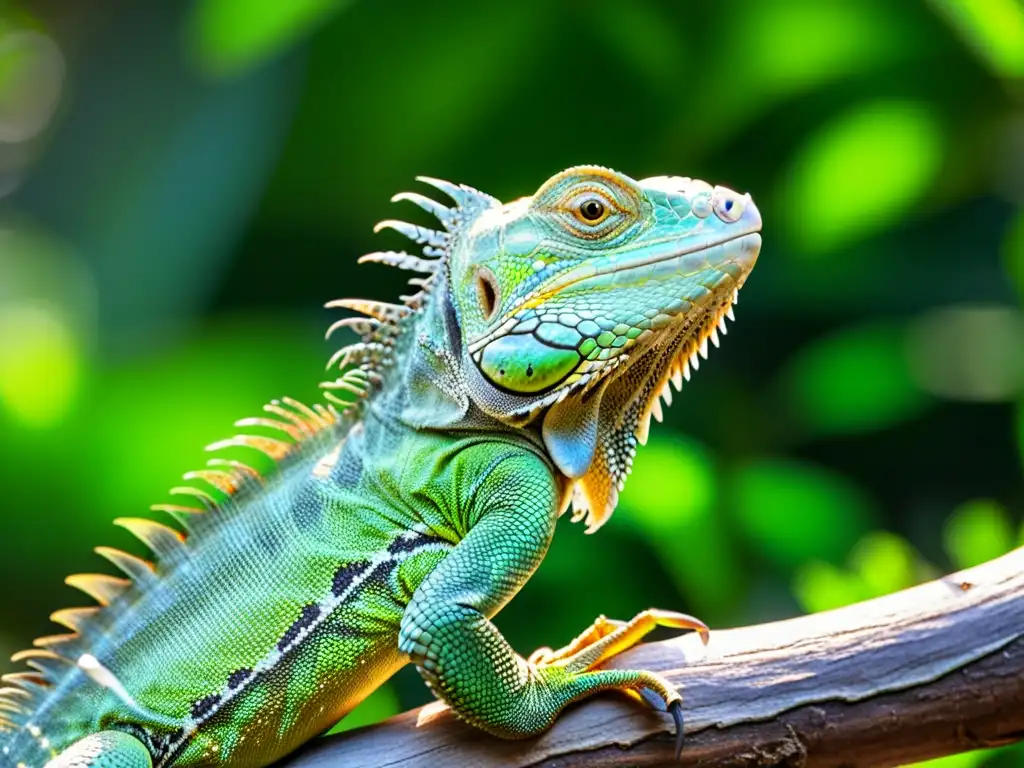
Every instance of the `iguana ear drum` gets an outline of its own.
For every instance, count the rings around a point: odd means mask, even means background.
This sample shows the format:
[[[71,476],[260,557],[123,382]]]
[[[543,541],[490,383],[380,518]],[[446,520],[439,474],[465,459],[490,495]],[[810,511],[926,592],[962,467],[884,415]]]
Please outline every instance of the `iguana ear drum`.
[[[477,364],[488,381],[501,389],[518,394],[538,394],[554,388],[571,374],[581,362],[581,356],[574,350],[548,346],[531,334],[512,334],[498,338],[486,346],[477,356]]]

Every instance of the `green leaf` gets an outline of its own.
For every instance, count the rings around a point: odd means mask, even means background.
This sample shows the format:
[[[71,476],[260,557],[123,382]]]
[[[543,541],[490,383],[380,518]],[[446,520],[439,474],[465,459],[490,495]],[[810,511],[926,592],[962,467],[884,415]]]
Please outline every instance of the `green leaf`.
[[[738,600],[741,587],[739,580],[742,570],[718,509],[719,502],[718,483],[713,459],[705,447],[670,430],[661,429],[638,454],[630,477],[622,494],[615,519],[640,530],[658,554],[663,567],[672,575],[677,589],[691,600],[698,610],[710,617]]]
[[[89,367],[87,351],[94,341],[95,301],[91,276],[80,258],[68,244],[28,221],[11,217],[0,220],[0,387],[0,418],[26,430],[45,430],[59,426],[71,413],[81,394]]]
[[[0,142],[11,144],[27,141],[38,135],[49,123],[59,103],[64,79],[65,64],[59,48],[48,36],[34,30],[12,28],[0,17]]]
[[[951,755],[920,762],[907,767],[909,768],[974,768],[984,763],[994,752],[990,750],[975,750],[974,751]]]
[[[589,23],[594,31],[609,50],[617,54],[628,67],[652,89],[671,84],[678,76],[679,70],[687,66],[684,49],[678,36],[678,28],[647,3],[623,3],[612,0],[592,3],[580,21]]]
[[[1016,404],[1015,414],[1016,436],[1017,447],[1020,460],[1024,469],[1024,397]],[[1024,533],[1024,528],[1021,532]]]
[[[718,25],[718,37],[705,43],[710,55],[704,66],[710,71],[727,73],[729,85],[724,87],[721,78],[696,78],[689,83],[697,90],[693,98],[682,101],[678,126],[696,137],[700,149],[723,147],[741,130],[754,124],[780,102],[822,88],[839,88],[848,79],[870,77],[870,73],[902,67],[911,68],[933,44],[926,35],[914,34],[920,22],[912,9],[881,0],[860,0],[856,2],[821,2],[817,0],[774,0],[746,3],[740,13],[730,14],[729,22]],[[684,6],[677,6],[684,26],[689,15]],[[693,136],[687,142],[687,157],[693,157]]]
[[[1024,763],[1024,745],[1019,743],[1002,747],[986,749],[981,749],[934,759],[914,764],[906,768],[972,768],[983,765],[987,768],[1016,768]]]
[[[159,355],[134,359],[120,366],[99,372],[89,411],[87,432],[96,436],[89,441],[92,471],[83,495],[93,500],[99,514],[110,516],[109,510],[142,509],[159,499],[153,496],[186,470],[200,468],[208,457],[202,446],[238,433],[230,424],[242,416],[258,414],[263,404],[284,391],[306,402],[315,402],[314,372],[322,367],[323,347],[304,324],[286,316],[265,317],[249,314],[239,318],[212,323],[178,347],[166,349]],[[256,463],[255,452],[243,448],[246,463]]]
[[[998,502],[988,499],[977,499],[968,502],[957,508],[946,522],[943,539],[946,550],[956,568],[961,569],[981,564],[1004,554],[1013,548],[1015,538],[1009,513]]]
[[[1007,233],[1003,248],[1003,254],[1006,267],[1022,301],[1024,301],[1024,209],[1016,216]]]
[[[874,323],[845,329],[806,345],[783,369],[778,382],[793,418],[813,433],[826,434],[853,433],[878,429],[916,417],[929,405],[930,399],[917,385],[909,370],[904,327],[891,323]]]
[[[858,602],[868,598],[863,582],[857,576],[829,563],[815,560],[800,567],[794,579],[793,591],[794,595],[805,611],[812,613],[829,610]]]
[[[916,550],[902,538],[890,532],[876,531],[867,534],[858,541],[848,559],[848,570],[816,560],[806,564],[798,570],[793,583],[793,593],[805,610],[815,612],[834,608],[898,591],[920,582],[925,571],[925,565]]]
[[[760,553],[779,567],[794,568],[811,559],[821,559],[836,564],[842,561],[856,542],[871,526],[875,513],[870,500],[847,478],[818,466],[774,458],[749,464],[736,471],[729,485],[733,493],[733,506],[740,531]]]
[[[757,79],[758,90],[787,94],[807,90],[842,77],[872,69],[916,43],[900,34],[905,27],[888,6],[863,0],[855,3],[823,3],[812,0],[776,0],[770,3],[751,3],[731,23],[730,45],[731,59],[740,67],[745,61]],[[760,98],[762,93],[754,93],[752,98]]]
[[[987,402],[1013,401],[1024,388],[1024,318],[1016,308],[996,305],[982,306],[965,304],[947,306],[928,311],[911,323],[908,336],[908,351],[915,378],[926,392],[942,397],[960,400]]]
[[[943,163],[946,141],[934,107],[929,104],[905,101],[877,101],[858,106],[825,125],[805,142],[794,160],[782,190],[783,205],[779,208],[790,219],[785,224],[795,243],[807,253],[824,257],[829,251],[884,230],[912,213],[914,207],[932,185]]]
[[[678,523],[693,523],[710,513],[717,501],[717,489],[713,461],[706,448],[695,441],[663,428],[657,436],[652,435],[647,445],[640,450],[619,503],[631,510],[629,518],[656,536],[660,536],[678,527]]]
[[[23,426],[36,429],[53,427],[61,422],[77,399],[83,374],[84,363],[80,340],[63,312],[58,307],[40,302],[27,302],[20,304],[0,304],[0,409],[4,409]]]
[[[919,563],[919,556],[915,549],[905,540],[892,532],[879,531],[870,533],[858,542],[849,558],[850,569],[858,577],[865,588],[868,597],[876,597],[898,591],[918,583]]]
[[[931,0],[932,4],[964,40],[977,56],[995,72],[1003,77],[1014,78],[1024,77],[1024,7],[1019,0]]]
[[[276,2],[254,2],[250,0],[197,0],[187,23],[186,36],[194,58],[204,71],[218,75],[236,75],[270,58],[308,34],[319,25],[350,4],[352,0],[280,0]]]

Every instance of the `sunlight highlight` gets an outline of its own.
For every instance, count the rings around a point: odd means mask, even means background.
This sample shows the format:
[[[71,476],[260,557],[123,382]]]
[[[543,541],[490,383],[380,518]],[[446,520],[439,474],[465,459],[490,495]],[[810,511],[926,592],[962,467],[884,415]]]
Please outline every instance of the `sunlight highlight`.
[[[72,331],[55,308],[43,303],[26,302],[0,307],[0,406],[25,427],[45,430],[57,424],[68,414],[80,389],[82,368],[81,351]]]

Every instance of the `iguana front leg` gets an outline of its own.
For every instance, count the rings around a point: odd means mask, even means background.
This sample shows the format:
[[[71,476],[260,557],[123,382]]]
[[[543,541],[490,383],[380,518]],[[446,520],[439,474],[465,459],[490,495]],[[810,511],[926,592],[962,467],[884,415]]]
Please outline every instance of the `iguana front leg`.
[[[79,740],[47,764],[45,768],[152,768],[151,756],[141,742],[129,734],[117,731],[102,731]]]
[[[466,536],[417,588],[401,622],[399,647],[410,656],[432,689],[464,720],[503,738],[523,738],[546,730],[567,704],[606,689],[654,692],[681,727],[680,696],[664,677],[641,670],[590,670],[595,662],[629,646],[655,623],[649,618],[619,628],[559,664],[533,664],[515,653],[490,619],[521,587],[539,564],[549,545],[557,515],[558,488],[546,465],[533,456],[505,460],[485,479],[475,495],[483,507]]]

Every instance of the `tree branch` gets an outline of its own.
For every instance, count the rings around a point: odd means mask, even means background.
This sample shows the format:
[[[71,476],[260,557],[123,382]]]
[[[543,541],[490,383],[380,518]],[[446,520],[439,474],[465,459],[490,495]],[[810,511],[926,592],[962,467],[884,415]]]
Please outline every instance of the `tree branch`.
[[[377,767],[405,765],[482,766],[621,766],[625,765],[861,767],[897,765],[981,747],[1002,745],[1024,738],[1024,547],[989,563],[891,595],[829,612],[740,629],[713,631],[706,652],[694,635],[642,645],[614,659],[608,666],[643,668],[663,673],[684,692],[687,739],[680,764],[672,761],[671,718],[619,696],[598,696],[567,710],[546,735],[519,742],[502,742],[459,722],[441,705],[432,705],[350,733],[317,741],[286,763],[289,768]]]

